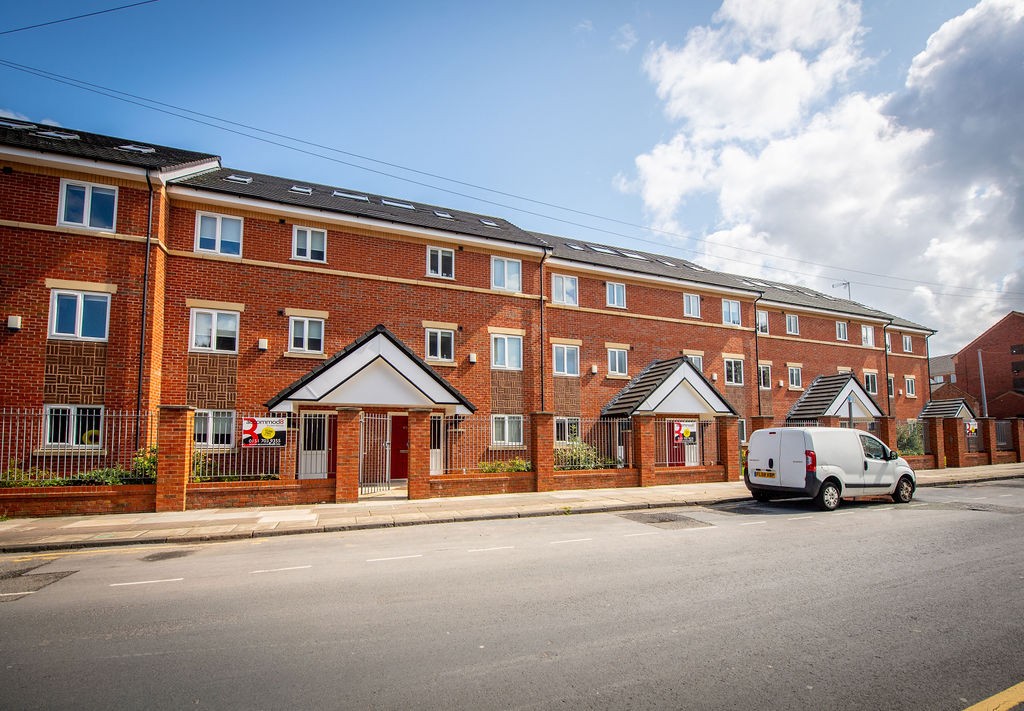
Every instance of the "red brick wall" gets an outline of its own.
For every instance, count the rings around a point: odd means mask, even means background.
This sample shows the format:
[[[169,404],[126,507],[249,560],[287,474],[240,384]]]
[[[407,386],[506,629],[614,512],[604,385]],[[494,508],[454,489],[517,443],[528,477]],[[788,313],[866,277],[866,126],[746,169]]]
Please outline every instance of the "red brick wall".
[[[0,515],[26,517],[60,516],[71,515],[153,512],[155,504],[155,485],[129,485],[125,486],[85,486],[0,489]]]
[[[1011,363],[1024,360],[1024,355],[1011,355],[1010,346],[1024,344],[1024,313],[1012,312],[965,347],[954,358],[957,381],[955,385],[981,401],[981,384],[977,350],[981,349],[984,367],[986,393],[991,417],[1002,418],[1024,416],[1019,398],[997,398],[1013,389],[1014,376]],[[983,412],[979,410],[976,414],[981,417]],[[1016,377],[1024,377],[1023,373]]]
[[[306,479],[302,480],[234,482],[216,482],[189,483],[187,490],[186,509],[228,508],[265,506],[308,505],[320,503],[333,503],[335,498],[335,481],[331,479]]]

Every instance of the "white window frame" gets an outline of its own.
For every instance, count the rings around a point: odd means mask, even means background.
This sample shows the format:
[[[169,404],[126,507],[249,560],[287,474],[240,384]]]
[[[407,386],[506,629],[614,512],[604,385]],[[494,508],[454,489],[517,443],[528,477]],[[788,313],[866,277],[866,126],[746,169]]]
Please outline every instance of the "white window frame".
[[[108,341],[109,331],[111,299],[109,293],[96,292],[62,289],[51,289],[48,337],[53,339],[104,342]],[[82,335],[82,331],[84,312],[83,305],[86,297],[98,297],[104,300],[106,304],[106,310],[103,333],[100,337]],[[75,328],[73,333],[57,332],[57,304],[61,296],[71,296],[76,298]]]
[[[552,358],[553,372],[556,375],[579,377],[580,355],[580,348],[578,345],[560,344],[553,344],[553,354]],[[571,365],[569,355],[571,353],[575,353],[575,372],[570,367]],[[560,369],[558,364],[560,351],[562,355],[562,367]]]
[[[863,375],[865,388],[866,392],[872,395],[878,395],[878,386],[877,373],[871,373],[865,372]]]
[[[722,323],[727,325],[738,326],[742,326],[741,302],[737,300],[726,299],[722,299]],[[735,320],[732,318],[735,310]]]
[[[495,414],[491,416],[491,444],[494,446],[523,446],[524,442],[523,429],[523,415]],[[518,441],[509,438],[510,430],[509,424],[513,422],[518,422],[518,428],[519,436]],[[498,438],[498,423],[501,422],[504,433],[504,437]]]
[[[289,320],[289,337],[288,344],[289,352],[299,353],[322,354],[324,351],[325,329],[325,319],[293,316]],[[310,323],[319,323],[320,327],[320,349],[309,349],[309,327]],[[303,323],[303,347],[296,347],[294,343],[296,323]]]
[[[846,342],[848,341],[848,326],[847,322],[843,321],[836,321],[836,340]]]
[[[581,418],[577,417],[554,417],[554,441],[556,446],[560,445],[564,446],[581,440],[580,433]],[[573,428],[575,428],[575,435],[573,435]]]
[[[518,335],[500,334],[491,334],[491,369],[514,370],[518,371],[522,370],[523,348],[523,337]],[[509,353],[508,345],[511,341],[517,343],[519,358],[519,365],[509,365],[508,353]],[[498,353],[498,349],[495,344],[499,341],[504,343],[505,363],[499,363],[497,359]]]
[[[426,272],[427,276],[438,278],[453,280],[455,279],[455,249],[433,246],[428,246],[426,254]],[[444,274],[444,260],[445,256],[449,256],[451,261],[451,274]],[[432,269],[432,257],[437,254],[437,270]]]
[[[578,277],[556,274],[552,274],[552,303],[573,306],[578,306],[579,295],[578,290]],[[567,288],[571,284],[571,289]]]
[[[522,288],[522,264],[521,260],[514,259],[503,257],[492,256],[491,262],[492,266],[491,284],[491,288],[500,291],[521,292]],[[518,281],[513,285],[510,284],[509,267],[512,263],[518,265]],[[502,277],[499,282],[499,272]]]
[[[726,358],[723,365],[724,371],[724,379],[726,385],[737,385],[741,386],[744,384],[743,369],[744,360],[740,359],[730,359]]]
[[[606,305],[610,307],[626,309],[626,285],[623,283],[610,281],[606,283]]]
[[[628,375],[628,350],[621,348],[608,348],[608,371],[609,375],[625,376]],[[621,358],[623,368],[619,370],[618,365],[619,355]]]
[[[799,335],[799,316],[796,314],[786,314],[786,333],[789,335]]]
[[[756,327],[757,333],[766,335],[770,333],[768,312],[763,310],[756,310]]]
[[[236,311],[199,308],[192,308],[190,314],[189,345],[189,351],[196,352],[237,354],[240,340],[241,320],[241,314]],[[231,316],[235,318],[236,327],[235,334],[235,347],[231,350],[216,348],[217,334],[217,323],[222,316]],[[196,319],[198,314],[208,314],[212,316],[211,323],[211,339],[210,346],[197,346],[195,342],[196,336]]]
[[[908,353],[913,353],[912,342],[912,337],[908,335],[903,335],[902,338],[903,352]]]
[[[235,412],[231,410],[197,409],[194,414],[194,432],[193,437],[194,447],[198,449],[233,449],[235,440]],[[226,419],[230,422],[227,443],[216,443],[212,441],[214,434],[213,424],[215,418],[222,421]],[[205,441],[195,441],[195,434],[196,430],[195,423],[202,417],[206,422]]]
[[[300,225],[293,225],[293,245],[292,258],[298,260],[307,261],[317,263],[327,263],[327,231],[322,229],[309,227]],[[314,234],[322,235],[323,243],[323,259],[318,259],[313,257],[313,240]],[[299,232],[305,232],[306,241],[305,256],[299,253]]]
[[[887,377],[887,394],[889,398],[895,397],[895,376],[890,373]]]
[[[425,360],[431,361],[448,362],[454,362],[454,358],[455,346],[454,347],[455,333],[452,329],[426,328],[425,331]],[[450,348],[450,353],[446,358],[443,347],[445,335],[447,335]],[[436,349],[432,354],[432,336],[435,340]]]
[[[684,293],[684,317],[695,318],[701,318],[701,298],[699,294]]]
[[[58,225],[70,226],[88,229],[115,232],[117,225],[117,213],[119,194],[118,186],[92,183],[78,180],[62,179],[60,185],[58,216]],[[92,226],[92,210],[93,192],[96,188],[114,192],[114,201],[111,226]],[[85,196],[83,210],[83,222],[77,222],[66,219],[66,197],[67,189],[71,186],[85,188]]]
[[[759,364],[758,369],[758,379],[759,389],[764,390],[771,390],[772,386],[771,365],[767,364]]]
[[[196,211],[194,251],[204,253],[240,258],[243,252],[244,232],[244,218],[236,216],[200,211]],[[239,238],[237,254],[222,252],[222,229],[224,220],[235,220],[239,222]],[[201,233],[201,225],[203,217],[213,218],[216,222],[215,238],[215,247],[211,249],[200,247]]]
[[[905,393],[907,397],[917,397],[916,388],[916,376],[905,376]]]
[[[703,355],[687,355],[686,357],[688,358],[695,369],[699,372],[703,373]]]
[[[892,353],[892,343],[891,334],[885,331],[885,349],[887,353]]]
[[[746,420],[741,418],[737,422],[737,432],[739,439],[740,443],[746,443],[747,439],[747,433]]]
[[[874,338],[874,327],[867,325],[861,325],[862,337],[862,346],[873,347],[875,343]]]
[[[103,445],[104,417],[104,407],[100,405],[56,404],[44,405],[44,446],[81,449],[101,449]],[[54,441],[51,426],[51,417],[57,411],[67,411],[68,417],[67,440],[73,440],[78,428],[79,410],[97,410],[99,414],[99,426],[96,430],[97,436],[95,442]],[[84,434],[87,435],[95,430],[89,430]]]
[[[802,389],[802,367],[796,366],[787,366],[788,372],[789,388],[794,389]]]

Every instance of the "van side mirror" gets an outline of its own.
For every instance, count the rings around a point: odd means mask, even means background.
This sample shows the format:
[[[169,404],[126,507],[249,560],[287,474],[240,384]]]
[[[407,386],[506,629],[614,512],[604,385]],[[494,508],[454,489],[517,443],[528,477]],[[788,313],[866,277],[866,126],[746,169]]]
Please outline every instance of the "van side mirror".
[[[888,455],[888,459],[891,461],[898,460],[899,456],[898,452],[894,450],[890,450]]]

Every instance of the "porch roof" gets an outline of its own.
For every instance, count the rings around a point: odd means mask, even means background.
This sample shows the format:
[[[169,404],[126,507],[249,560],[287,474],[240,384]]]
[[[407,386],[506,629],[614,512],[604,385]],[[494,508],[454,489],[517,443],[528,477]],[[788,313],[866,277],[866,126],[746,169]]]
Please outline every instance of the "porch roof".
[[[384,326],[378,325],[352,343],[271,398],[265,405],[272,411],[293,411],[297,403],[314,403],[338,406],[380,407],[442,407],[455,414],[471,414],[476,410],[475,406]]]
[[[873,419],[882,416],[881,409],[871,396],[852,373],[839,373],[832,375],[823,375],[815,378],[789,412],[787,416],[787,420],[811,419],[836,416],[843,417],[848,415],[847,401],[852,398],[853,417],[860,420]]]
[[[975,415],[966,400],[962,398],[954,399],[930,400],[922,410],[919,416],[921,418],[950,418],[975,419]]]
[[[652,361],[646,368],[629,382],[602,410],[602,416],[627,417],[637,413],[670,414],[737,415],[736,411],[731,405],[703,375],[685,355],[673,359]]]

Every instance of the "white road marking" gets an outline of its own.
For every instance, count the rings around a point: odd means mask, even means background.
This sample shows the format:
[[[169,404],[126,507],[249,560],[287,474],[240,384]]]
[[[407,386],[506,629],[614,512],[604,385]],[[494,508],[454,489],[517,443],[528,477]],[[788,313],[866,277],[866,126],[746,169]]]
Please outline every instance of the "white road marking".
[[[914,503],[908,504],[912,507],[916,507],[928,505],[926,503],[922,502],[916,502],[918,503]]]
[[[835,512],[831,514],[834,516],[840,516],[851,515],[857,512],[853,511],[843,511],[841,512]]]
[[[625,534],[623,537],[633,537],[644,536],[659,535],[659,532],[644,532],[642,533]]]
[[[422,554],[418,554],[414,555],[399,556],[369,559],[365,562],[376,562],[398,560],[415,558],[419,558],[423,557]]]
[[[767,523],[766,521],[756,521],[752,522],[746,522],[738,524],[741,526],[758,525],[759,525]]]
[[[873,509],[870,510],[875,511],[881,512],[882,511],[889,511],[894,509],[895,508],[891,506],[889,507],[884,507]]]
[[[582,542],[592,541],[592,538],[583,538],[579,539],[571,539],[556,541],[551,542],[552,545],[557,544],[569,543]]]
[[[808,516],[791,517],[787,519],[791,521],[802,520],[812,519],[813,517],[814,516],[806,515]]]
[[[110,587],[139,585],[148,584],[156,584],[161,583],[182,581],[184,578],[178,577],[180,578],[165,579],[138,581],[119,583],[110,584]]]
[[[1003,495],[999,495],[999,497],[1011,497],[1014,495],[1012,494],[1001,494]]]
[[[38,591],[23,591],[25,592],[2,593],[0,593],[0,596],[11,596],[26,595],[33,594]]]
[[[497,546],[499,547],[494,547],[478,549],[469,549],[468,552],[485,552],[501,550],[505,550],[514,549],[514,546]]]
[[[288,571],[297,570],[308,569],[312,567],[311,565],[306,565],[302,566],[298,566],[286,567],[275,569],[266,569],[250,571],[250,574],[258,574],[267,573]]]

